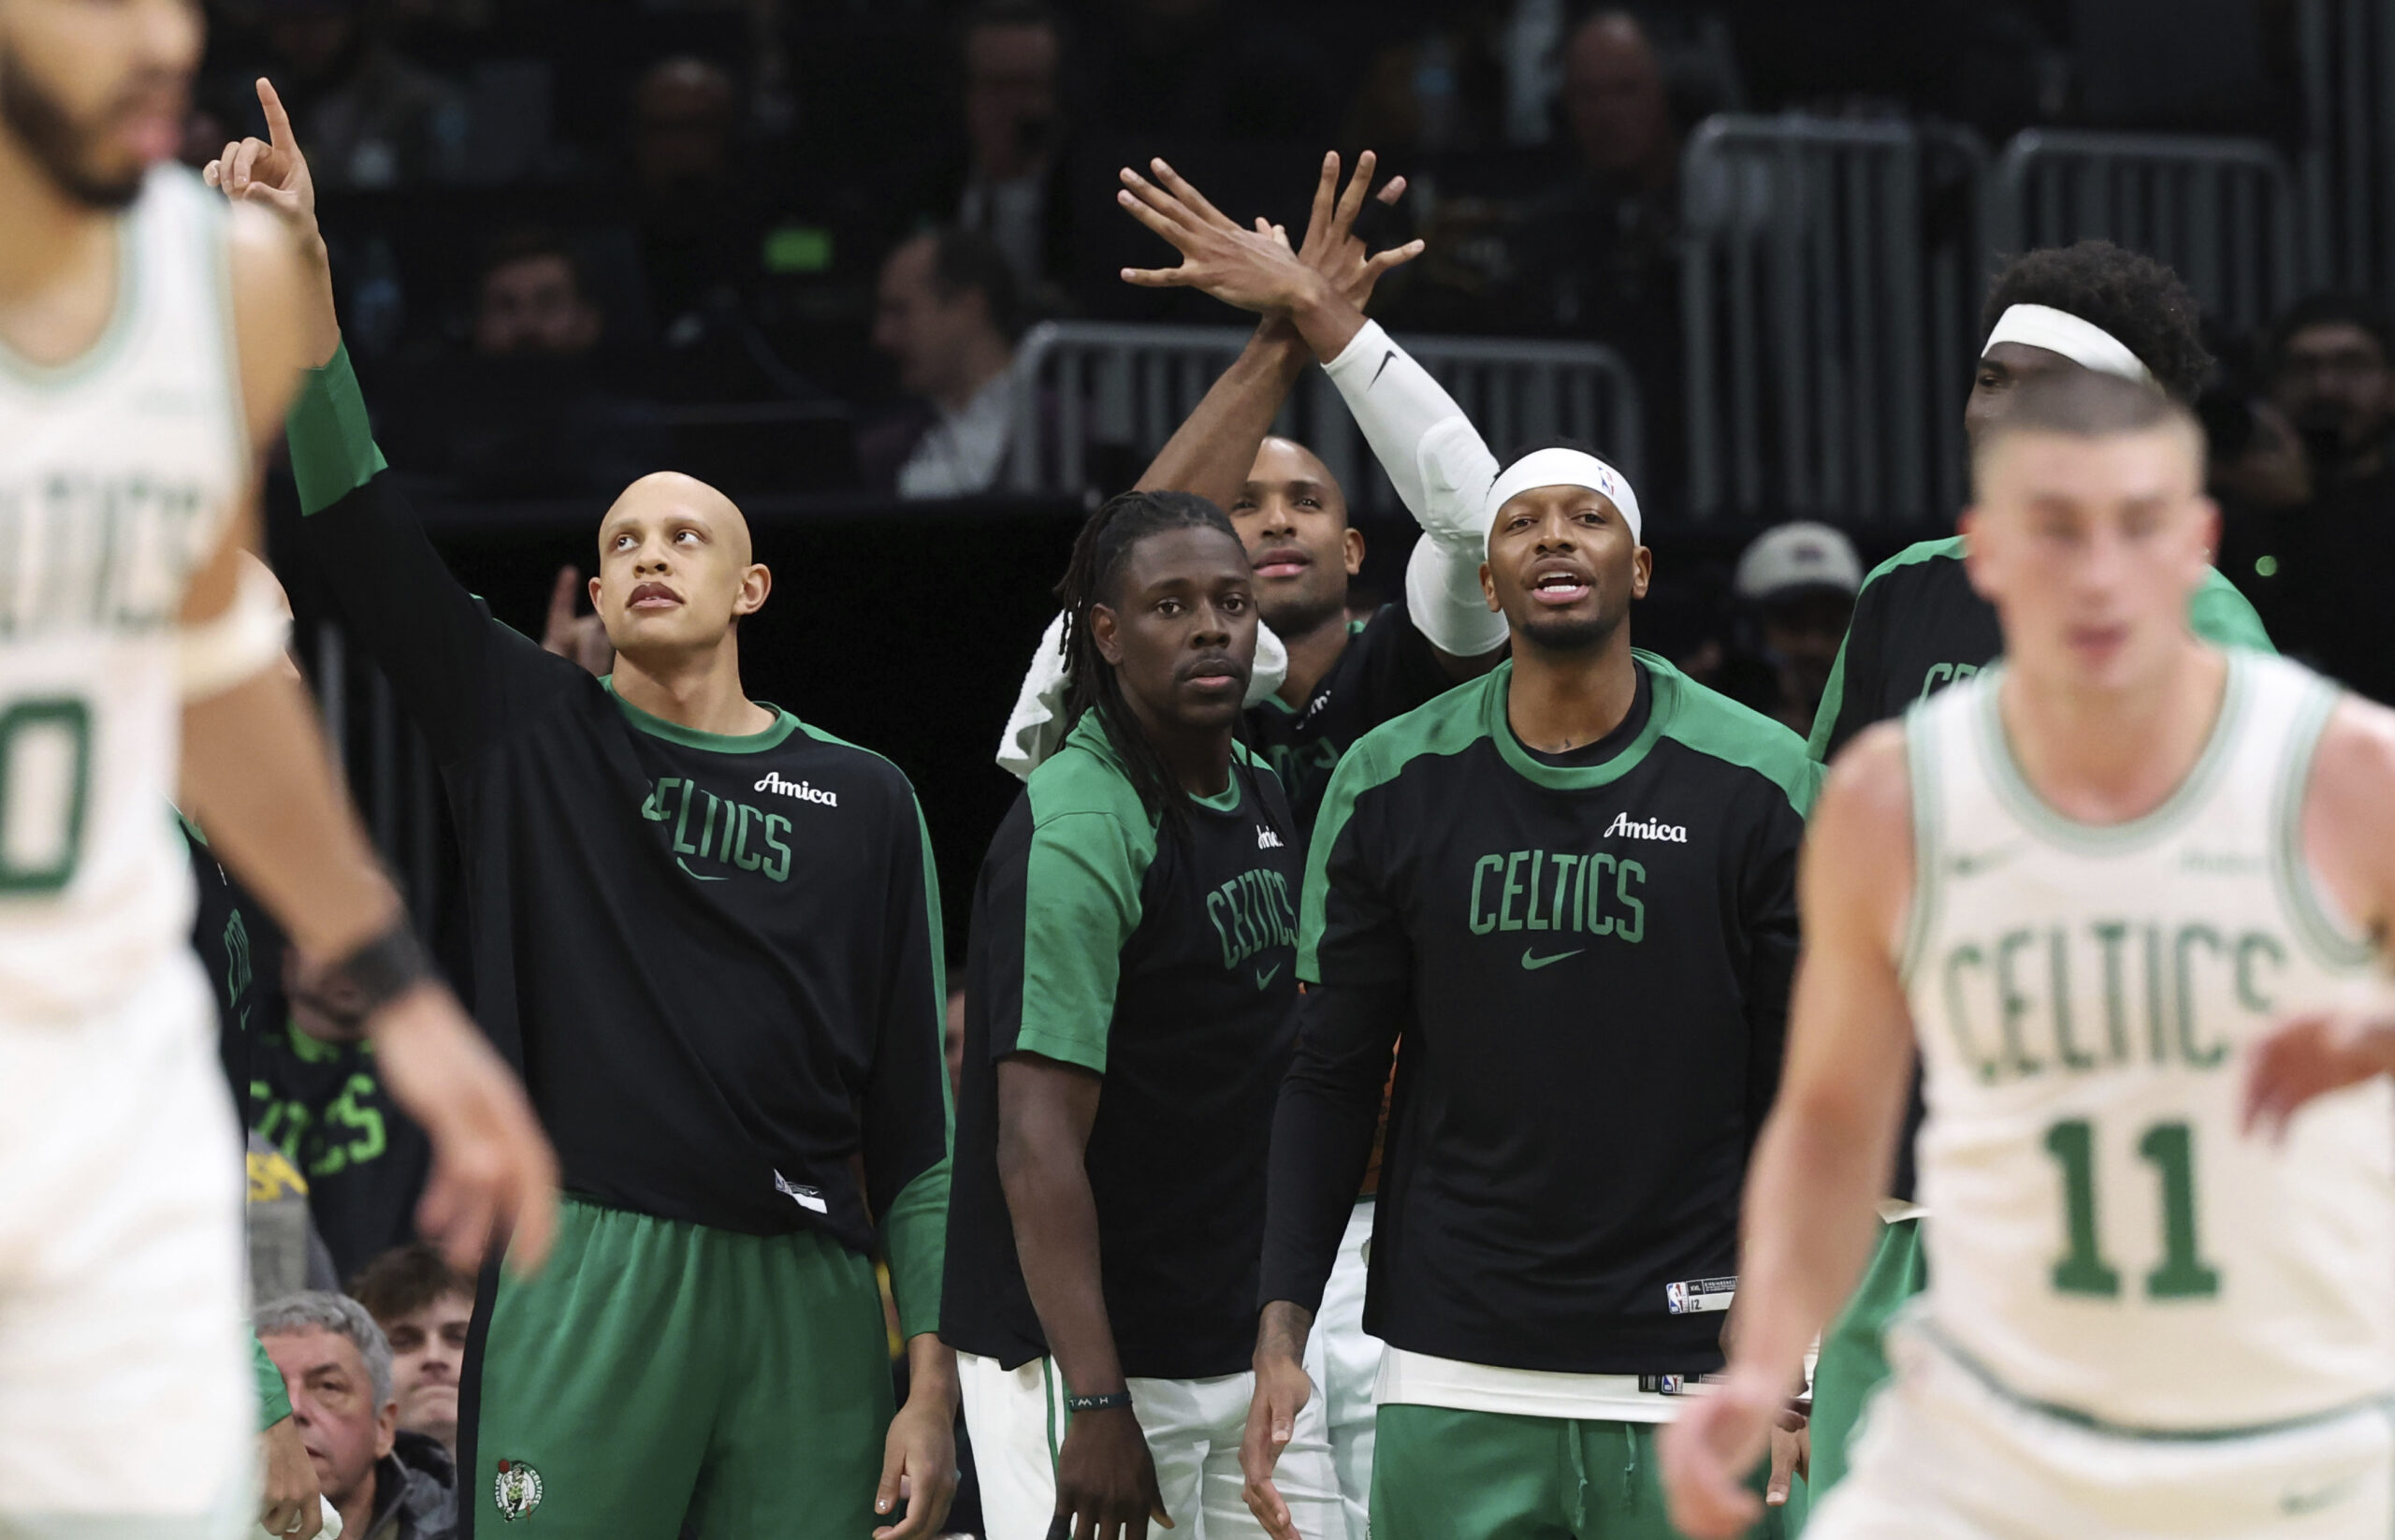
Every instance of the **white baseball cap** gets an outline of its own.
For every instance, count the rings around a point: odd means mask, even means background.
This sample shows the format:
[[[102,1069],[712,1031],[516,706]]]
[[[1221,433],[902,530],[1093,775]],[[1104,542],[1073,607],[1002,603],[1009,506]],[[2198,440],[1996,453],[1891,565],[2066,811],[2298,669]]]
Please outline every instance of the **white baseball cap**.
[[[1762,603],[1799,589],[1826,588],[1852,595],[1858,591],[1864,577],[1860,561],[1848,537],[1833,527],[1816,522],[1794,522],[1776,527],[1753,541],[1741,555],[1735,574],[1735,589],[1740,598]]]

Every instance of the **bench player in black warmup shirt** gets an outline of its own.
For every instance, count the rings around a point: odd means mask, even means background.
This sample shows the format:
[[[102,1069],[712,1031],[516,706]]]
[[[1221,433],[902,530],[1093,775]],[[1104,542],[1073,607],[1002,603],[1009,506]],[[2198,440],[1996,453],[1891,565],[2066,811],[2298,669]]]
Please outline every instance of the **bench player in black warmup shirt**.
[[[316,259],[308,328],[316,367],[291,414],[289,436],[307,541],[350,629],[384,669],[433,750],[460,831],[480,1021],[524,1075],[561,1159],[567,1203],[554,1265],[533,1281],[486,1271],[461,1401],[461,1533],[533,1516],[546,1533],[602,1540],[763,1534],[861,1540],[881,1520],[909,1539],[936,1532],[953,1485],[954,1369],[936,1335],[948,1169],[938,910],[931,856],[910,787],[894,766],[742,692],[735,627],[770,591],[739,510],[704,483],[666,473],[637,480],[604,516],[592,596],[618,661],[602,680],[501,624],[449,574],[383,465],[340,336],[303,160],[282,142],[242,167],[260,197],[294,216]],[[885,1248],[913,1371],[909,1404],[893,1417],[884,1327],[870,1256]]]
[[[1974,440],[2005,413],[2018,384],[2058,370],[2093,368],[2137,380],[2191,404],[2211,364],[2200,341],[2196,300],[2172,270],[2148,257],[2097,240],[2025,254],[1996,276],[1982,312],[1989,334],[1965,410],[1966,432]],[[1868,574],[1813,728],[1808,749],[1824,764],[1857,734],[1996,660],[2002,647],[1996,609],[1973,590],[1965,570],[1966,545],[1958,536],[1912,545]],[[1880,1247],[1849,1308],[1824,1336],[1815,1375],[1808,1482],[1817,1500],[1845,1474],[1848,1440],[1865,1397],[1889,1373],[1880,1342],[1887,1320],[1925,1281],[1913,1194],[1913,1142],[1923,1113],[1917,1075],[1910,1114],[1901,1140]],[[2189,604],[2190,629],[2216,645],[2269,650],[2271,645],[2250,603],[2215,571]]]
[[[1247,1414],[1268,1135],[1293,1031],[1298,856],[1294,821],[1273,774],[1233,737],[1257,635],[1251,572],[1239,540],[1220,510],[1186,492],[1130,492],[1113,500],[1084,527],[1064,584],[1073,681],[1067,742],[1038,767],[994,838],[976,891],[942,1335],[956,1348],[990,1540],[1144,1531],[1153,1513],[1216,1536],[1258,1533],[1241,1501],[1238,1446]],[[1306,1483],[1315,1539],[1341,1524],[1328,1453],[1316,1445]]]
[[[1139,487],[1196,492],[1224,507],[1249,552],[1259,617],[1286,648],[1287,669],[1277,690],[1251,703],[1241,719],[1241,737],[1270,763],[1294,807],[1302,851],[1341,753],[1366,732],[1488,670],[1502,657],[1505,622],[1484,603],[1476,582],[1483,543],[1476,521],[1441,520],[1410,460],[1400,459],[1394,485],[1411,510],[1430,511],[1408,560],[1404,603],[1383,604],[1366,619],[1350,617],[1349,580],[1361,569],[1365,536],[1350,525],[1344,489],[1311,449],[1266,431],[1314,355],[1286,316],[1271,315],[1148,468]],[[1370,1234],[1375,1182],[1370,1174],[1351,1217],[1309,1346],[1350,1540],[1365,1540],[1373,1440],[1372,1389],[1381,1346],[1362,1329],[1365,1242]],[[1343,193],[1337,153],[1325,155],[1299,259],[1322,273],[1359,312],[1382,273],[1418,254],[1419,241],[1370,256],[1353,231],[1376,160],[1366,151]],[[1161,189],[1129,169],[1122,173],[1129,202],[1169,237],[1183,219],[1227,223],[1166,163],[1152,164]],[[1373,381],[1352,367],[1331,377],[1354,402]],[[1409,357],[1385,380],[1438,390]],[[1392,203],[1405,185],[1395,177],[1374,196]]]

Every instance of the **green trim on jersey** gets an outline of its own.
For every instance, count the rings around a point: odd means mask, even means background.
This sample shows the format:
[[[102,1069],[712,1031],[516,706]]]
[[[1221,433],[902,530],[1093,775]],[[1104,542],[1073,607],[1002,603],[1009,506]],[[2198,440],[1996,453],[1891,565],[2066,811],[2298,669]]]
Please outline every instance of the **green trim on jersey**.
[[[1996,794],[2028,832],[2064,849],[2099,855],[2117,855],[2149,844],[2175,830],[2202,806],[2224,769],[2240,731],[2252,688],[2249,667],[2236,651],[2228,651],[2227,683],[2216,719],[2195,765],[2163,802],[2146,814],[2116,824],[2091,824],[2068,818],[2053,808],[2026,780],[2010,746],[1998,705],[2003,665],[1991,665],[1975,683],[1981,698],[1972,704],[1974,741]]]
[[[1026,785],[1035,831],[1026,863],[1025,892],[1040,895],[1024,918],[1022,1022],[1015,1047],[1103,1074],[1119,977],[1120,952],[1141,920],[1141,884],[1156,851],[1156,829],[1112,749],[1096,712],[1088,712],[1076,723],[1058,750],[1036,770]]]
[[[753,703],[776,714],[776,720],[766,728],[750,734],[720,734],[689,728],[650,714],[627,701],[617,692],[611,673],[598,680],[631,725],[647,734],[686,747],[712,752],[741,754],[762,752],[777,747],[803,725],[793,714],[767,703]],[[817,732],[809,734],[824,741],[840,742]]]
[[[258,1427],[261,1433],[292,1416],[293,1410],[283,1375],[254,1331],[252,1340],[254,1386],[260,1407]]]
[[[145,285],[138,231],[135,228],[134,214],[141,206],[138,202],[116,220],[116,282],[110,314],[100,335],[76,356],[55,365],[40,364],[27,358],[0,338],[0,371],[30,387],[50,390],[68,388],[111,363],[136,330],[139,306]]]
[[[1934,734],[1909,714],[1904,730],[1914,850],[1914,887],[1898,959],[1898,977],[1908,987],[1933,934],[1941,885],[1938,879],[1942,847],[1939,832],[1944,819],[1938,799],[1937,750]]]
[[[1843,703],[1848,642],[1851,632],[1843,636],[1807,743],[1807,754],[1818,762],[1826,763],[1828,742],[1834,732]],[[1898,568],[1937,559],[1960,559],[1964,550],[1960,535],[1939,540],[1921,542],[1901,550],[1871,569],[1857,589],[1856,603],[1871,585]]]
[[[1923,1312],[1916,1310],[1903,1317],[1903,1329],[1915,1332],[1996,1397],[2016,1407],[2091,1432],[2129,1441],[2167,1444],[2210,1444],[2249,1439],[2318,1427],[2364,1414],[2385,1414],[2389,1398],[2374,1397],[2315,1412],[2257,1424],[2199,1429],[2161,1429],[2112,1422],[2065,1405],[2039,1400],[2014,1390],[1940,1332]]]
[[[303,516],[319,514],[388,467],[372,436],[368,411],[344,342],[322,368],[302,370],[300,388],[286,414],[285,428],[293,472]]]
[[[1637,736],[1612,757],[1595,765],[1551,765],[1531,757],[1512,731],[1507,713],[1513,661],[1508,657],[1488,673],[1365,734],[1343,757],[1331,779],[1310,848],[1306,878],[1299,905],[1299,977],[1319,983],[1317,947],[1325,922],[1328,858],[1360,795],[1396,777],[1414,759],[1459,753],[1480,738],[1488,738],[1505,765],[1536,786],[1564,792],[1601,789],[1634,770],[1659,742],[1667,738],[1706,757],[1751,770],[1776,785],[1800,817],[1808,813],[1822,774],[1794,733],[1694,683],[1659,656],[1633,648],[1633,659],[1647,671],[1652,695],[1648,719]]]
[[[2313,697],[2300,707],[2291,726],[2273,790],[2272,823],[2277,832],[2272,862],[2274,887],[2299,941],[2323,966],[2340,972],[2368,969],[2375,963],[2375,948],[2367,937],[2356,937],[2331,915],[2303,856],[2302,816],[2314,757],[2319,741],[2341,696],[2339,690],[2320,679],[2312,681]]]

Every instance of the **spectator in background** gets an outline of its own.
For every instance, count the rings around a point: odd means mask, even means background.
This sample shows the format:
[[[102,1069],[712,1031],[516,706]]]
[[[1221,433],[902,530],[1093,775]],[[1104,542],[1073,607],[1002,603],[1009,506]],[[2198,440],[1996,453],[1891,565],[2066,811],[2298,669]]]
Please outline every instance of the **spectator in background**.
[[[2312,471],[2309,501],[2280,510],[2272,521],[2278,591],[2272,606],[2282,647],[2371,699],[2395,704],[2395,612],[2386,598],[2395,588],[2395,471],[2388,455],[2390,429],[2395,429],[2395,376],[2388,322],[2373,305],[2358,298],[2326,295],[2301,301],[2273,329],[2267,360],[2270,401],[2293,425]]]
[[[395,371],[385,437],[391,450],[422,473],[446,477],[463,496],[518,497],[608,493],[665,458],[668,445],[646,403],[627,393],[621,360],[602,354],[607,328],[574,246],[558,232],[530,225],[502,230],[484,252],[476,284],[469,357],[437,357]]]
[[[445,1450],[431,1438],[397,1430],[390,1350],[375,1321],[357,1301],[331,1292],[303,1292],[272,1302],[256,1312],[254,1328],[283,1379],[293,1409],[293,1417],[325,1495],[341,1515],[342,1533],[358,1540],[448,1540],[457,1528],[456,1467]]]
[[[576,357],[590,352],[599,342],[604,322],[588,295],[581,264],[568,243],[547,232],[526,227],[503,238],[486,261],[479,283],[472,336],[473,352],[486,357],[527,354]]]
[[[922,203],[933,219],[983,234],[1005,256],[1023,295],[1039,297],[1043,308],[1052,308],[1071,257],[1071,212],[1063,181],[1062,152],[1066,129],[1061,109],[1062,30],[1054,14],[1039,0],[982,0],[965,16],[961,31],[965,141],[962,155],[938,169]]]
[[[389,1344],[398,1430],[430,1437],[456,1459],[459,1418],[458,1387],[474,1302],[474,1280],[452,1269],[437,1248],[418,1240],[382,1254],[352,1279],[348,1292],[373,1316]]]
[[[1725,669],[1724,692],[1802,734],[1809,732],[1844,637],[1864,573],[1852,545],[1841,531],[1822,523],[1796,522],[1771,529],[1749,545],[1737,564],[1733,588],[1744,612],[1740,628],[1752,651]]]
[[[451,87],[410,64],[370,27],[361,0],[266,0],[262,13],[264,36],[275,62],[270,70],[298,132],[311,147],[312,168],[318,187],[373,189],[454,176],[459,168],[466,137],[464,103]]]
[[[906,500],[953,497],[981,493],[996,484],[1010,451],[1018,405],[1018,386],[1011,369],[1018,317],[1013,274],[1003,254],[985,237],[954,228],[912,237],[893,249],[881,270],[873,336],[876,347],[895,360],[901,387],[915,400],[900,415],[866,432],[859,446],[868,485],[891,489]]]
[[[633,94],[633,160],[642,254],[653,301],[668,347],[690,345],[705,328],[709,312],[736,307],[756,284],[764,217],[750,182],[740,175],[736,159],[739,95],[729,73],[711,62],[679,55],[660,62],[641,76]]]
[[[1608,10],[1592,15],[1569,36],[1563,53],[1562,110],[1577,167],[1566,179],[1524,209],[1512,240],[1516,330],[1591,338],[1619,348],[1633,367],[1655,415],[1644,462],[1670,474],[1684,461],[1676,412],[1682,370],[1677,254],[1681,140],[1658,53],[1639,22],[1627,11]]]

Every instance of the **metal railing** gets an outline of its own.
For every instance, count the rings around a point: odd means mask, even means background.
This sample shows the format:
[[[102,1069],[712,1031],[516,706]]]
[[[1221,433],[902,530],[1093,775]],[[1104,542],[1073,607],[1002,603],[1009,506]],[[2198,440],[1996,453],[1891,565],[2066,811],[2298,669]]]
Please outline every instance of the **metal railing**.
[[[1097,485],[1091,452],[1101,445],[1124,449],[1142,461],[1163,446],[1251,337],[1251,329],[1050,321],[1031,329],[1019,346],[1014,368],[1022,381],[1008,485],[1014,490],[1086,497],[1120,489]],[[1453,337],[1402,338],[1402,344],[1454,397],[1498,454],[1532,440],[1568,435],[1598,445],[1635,481],[1642,468],[1644,428],[1637,383],[1618,352],[1596,343]],[[1399,501],[1328,378],[1314,370],[1284,407],[1273,429],[1311,446],[1345,490],[1350,509],[1369,516],[1401,516]]]
[[[2008,254],[2099,237],[2147,254],[2173,268],[2191,288],[2207,318],[2237,330],[2263,327],[2301,293],[2307,278],[2301,263],[2302,213],[2294,178],[2279,153],[2264,141],[2191,137],[2029,130],[2015,137],[1996,163],[1990,193],[1990,224],[1997,249]]]
[[[1702,123],[1684,153],[1682,299],[1688,368],[1691,511],[1696,517],[1815,515],[1847,522],[1940,519],[1958,505],[1964,471],[1958,401],[1945,386],[1967,377],[1969,317],[1976,305],[1983,256],[1978,193],[1986,157],[1974,136],[1903,123],[1722,115]]]
[[[2306,142],[2301,161],[2311,285],[2357,291],[2395,302],[2395,0],[2299,0],[2296,11]]]

